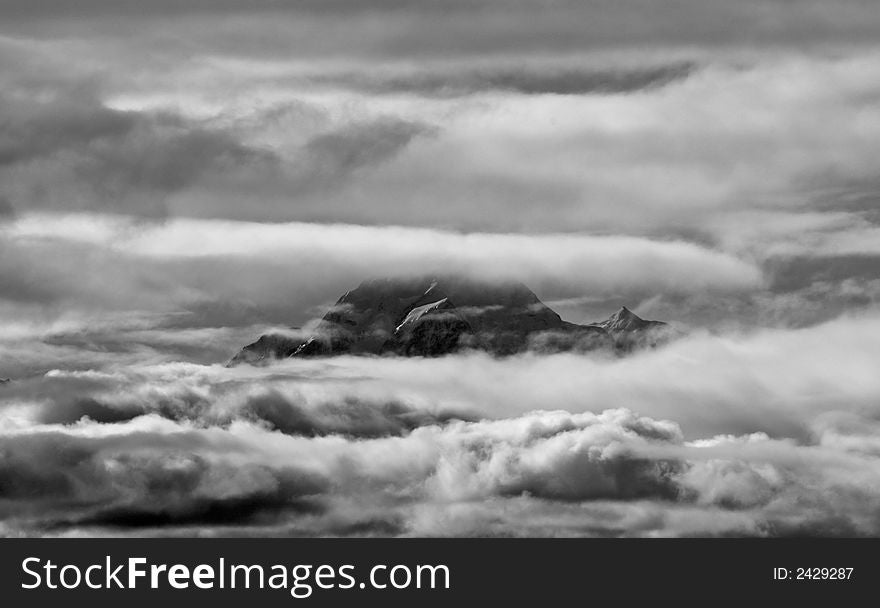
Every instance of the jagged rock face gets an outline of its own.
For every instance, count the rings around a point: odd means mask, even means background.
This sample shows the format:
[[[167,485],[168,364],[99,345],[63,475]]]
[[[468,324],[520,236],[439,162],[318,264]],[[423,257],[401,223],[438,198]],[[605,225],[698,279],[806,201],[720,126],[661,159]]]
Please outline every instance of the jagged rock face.
[[[403,323],[410,312],[423,307],[428,314],[431,305],[443,299],[443,294],[434,289],[435,285],[426,279],[411,280],[393,279],[377,279],[364,282],[357,288],[344,294],[318,324],[314,334],[295,352],[296,356],[324,356],[347,353],[354,354],[379,354],[395,352],[402,346],[397,338],[397,329],[401,326],[401,333],[410,334],[418,319],[412,319],[409,324]]]
[[[408,356],[437,356],[452,352],[463,346],[463,338],[473,333],[472,327],[455,308],[447,297],[436,302],[417,307],[410,311],[404,320],[395,330],[394,335],[395,339],[389,347],[401,354]]]
[[[274,359],[286,358],[292,356],[303,343],[301,339],[275,334],[262,335],[256,342],[242,348],[229,362],[232,366],[240,363],[257,364]]]
[[[510,354],[524,350],[528,345],[528,337],[535,332],[561,329],[566,325],[557,314],[543,304],[531,290],[519,283],[489,283],[454,277],[436,277],[412,279],[383,279],[366,281],[357,288],[343,295],[319,325],[314,336],[296,352],[297,356],[330,355],[340,353],[385,353],[438,355],[464,348],[485,350],[497,354]]]
[[[437,356],[468,349],[480,350],[503,356],[529,350],[542,353],[583,352],[596,350],[625,351],[640,345],[654,345],[655,328],[666,327],[664,323],[642,320],[625,308],[601,323],[578,325],[564,321],[523,284],[514,282],[495,283],[449,276],[426,278],[369,280],[343,295],[322,319],[311,336],[302,341],[282,336],[264,336],[241,351],[229,363],[257,363],[274,358],[328,356],[343,354],[393,354],[405,356]]]

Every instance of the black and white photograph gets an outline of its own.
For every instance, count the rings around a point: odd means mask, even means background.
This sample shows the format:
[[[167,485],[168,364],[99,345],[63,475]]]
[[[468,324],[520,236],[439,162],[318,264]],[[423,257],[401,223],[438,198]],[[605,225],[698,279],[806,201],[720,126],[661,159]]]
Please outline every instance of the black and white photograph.
[[[880,536],[880,5],[865,0],[0,0],[0,536],[7,538],[575,538],[875,538]]]

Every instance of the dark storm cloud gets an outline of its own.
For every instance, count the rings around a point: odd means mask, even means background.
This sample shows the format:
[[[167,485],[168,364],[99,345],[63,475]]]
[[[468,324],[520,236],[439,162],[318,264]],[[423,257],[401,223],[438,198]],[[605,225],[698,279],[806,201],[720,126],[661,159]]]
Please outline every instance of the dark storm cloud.
[[[0,196],[0,221],[5,217],[11,217],[14,213],[14,208],[11,202],[6,197]]]
[[[644,315],[654,318],[670,318],[683,309],[688,310],[686,323],[692,327],[707,327],[720,331],[759,327],[809,327],[846,315],[875,310],[880,306],[880,282],[877,257],[845,258],[844,259],[794,260],[789,263],[774,263],[770,274],[775,277],[771,290],[747,294],[735,298],[698,294],[686,297],[671,294],[661,295],[643,292],[639,309]],[[582,310],[610,308],[622,298],[584,304]]]
[[[309,78],[317,83],[333,83],[375,93],[401,92],[443,97],[465,96],[488,91],[515,92],[525,94],[612,94],[633,92],[660,87],[687,77],[697,68],[695,63],[683,62],[659,67],[607,69],[549,66],[527,67],[510,67],[500,66],[478,70],[463,66],[453,69],[426,68],[408,73],[391,74],[373,73],[354,73]]]
[[[469,419],[467,415],[448,413],[435,414],[412,408],[400,402],[391,402],[382,404],[368,403],[351,395],[337,403],[327,403],[318,408],[305,407],[281,392],[270,391],[263,394],[252,397],[244,404],[239,417],[267,423],[270,427],[286,434],[310,436],[337,434],[364,438],[403,435],[418,427],[445,423],[451,420]]]
[[[181,505],[166,506],[140,503],[96,508],[93,513],[77,518],[66,518],[62,516],[44,523],[44,531],[51,533],[80,528],[108,528],[112,530],[143,529],[182,526],[208,527],[276,524],[285,513],[307,514],[319,513],[323,510],[320,504],[311,499],[291,496],[283,492],[265,492],[242,498],[196,499]]]
[[[367,122],[358,122],[344,125],[334,130],[315,136],[306,143],[303,149],[303,166],[301,174],[295,174],[293,179],[308,184],[316,180],[328,185],[362,167],[379,164],[391,158],[398,153],[417,136],[435,133],[433,128],[425,124],[390,118],[385,118]]]
[[[347,0],[156,0],[149,2],[141,2],[137,0],[48,0],[38,3],[22,0],[1,0],[0,13],[13,17],[40,17],[98,15],[105,14],[135,17],[189,13],[217,13],[259,11],[281,12],[286,11],[354,12],[383,9],[388,10],[406,8],[409,3],[404,0],[369,0],[365,2],[354,2]],[[451,6],[474,6],[475,0],[444,0]],[[436,0],[421,0],[419,4],[425,7],[432,5],[436,8],[445,4]]]
[[[157,266],[141,267],[138,272],[132,272],[124,261],[82,245],[61,245],[48,241],[37,241],[18,247],[0,238],[0,298],[12,302],[49,305],[70,306],[74,301],[87,302],[97,310],[139,308],[135,301],[140,300],[140,307],[149,309],[168,297],[174,283]],[[35,255],[45,263],[33,263]],[[83,267],[83,261],[88,261],[88,268]],[[99,285],[105,285],[108,289],[101,289]]]
[[[368,398],[350,394],[328,400],[308,394],[284,383],[285,378],[264,378],[264,387],[257,389],[246,378],[240,381],[231,380],[207,387],[185,381],[169,380],[162,391],[155,391],[146,377],[130,385],[124,375],[84,373],[70,375],[50,373],[39,379],[23,379],[2,396],[8,400],[37,400],[43,403],[34,414],[40,423],[69,425],[85,419],[101,424],[124,422],[149,414],[177,422],[225,426],[244,421],[289,435],[312,437],[342,435],[353,438],[372,438],[404,435],[419,427],[446,423],[453,420],[472,420],[472,415],[447,408],[430,411],[411,406],[398,399]]]
[[[88,143],[104,138],[118,138],[131,132],[135,127],[137,115],[133,113],[119,112],[105,108],[87,92],[73,90],[49,102],[39,103],[32,99],[22,100],[0,98],[0,111],[4,116],[2,136],[0,143],[0,167],[23,162],[52,153],[60,149]]]
[[[152,412],[170,420],[227,425],[237,420],[244,420],[265,425],[269,428],[290,435],[310,436],[341,435],[364,438],[402,435],[416,428],[445,422],[454,419],[467,419],[468,415],[444,414],[436,415],[411,408],[399,402],[372,403],[350,396],[337,403],[327,403],[317,407],[309,407],[303,397],[276,390],[271,390],[247,397],[231,412],[211,411],[212,401],[196,391],[183,392],[150,402],[124,401],[110,405],[91,397],[58,400],[45,405],[40,416],[41,422],[48,424],[70,424],[85,418],[101,423],[112,423],[130,420]]]
[[[806,257],[797,256],[773,260],[769,264],[771,272],[774,278],[770,286],[775,292],[790,292],[805,288],[818,282],[828,283],[839,283],[848,279],[860,282],[865,286],[873,280],[880,279],[880,254],[865,253],[860,255],[846,254],[837,256],[825,255]]]
[[[238,141],[231,133],[194,124],[172,114],[128,112],[109,109],[87,92],[62,90],[50,101],[0,98],[0,110],[5,116],[0,138],[0,171],[7,177],[3,188],[19,208],[30,209],[44,207],[65,210],[99,209],[159,217],[166,213],[163,196],[189,186],[206,173],[218,173],[251,167],[258,171],[272,168],[278,161],[270,152],[253,148]]]
[[[69,424],[84,418],[103,423],[121,422],[132,419],[143,414],[141,410],[128,407],[119,408],[106,405],[97,400],[87,397],[82,397],[60,402],[53,402],[43,407],[42,422],[50,424]]]
[[[804,180],[807,184],[807,194],[813,201],[813,208],[822,211],[842,211],[854,213],[875,225],[880,225],[880,179],[874,176],[863,176],[859,178],[852,178],[842,177],[836,174],[846,168],[841,168],[837,172],[827,171],[823,174],[810,176]],[[809,191],[809,185],[816,186],[816,191]],[[880,102],[879,96],[873,103]]]
[[[246,48],[256,52],[300,45],[297,36],[283,36],[283,30],[300,17],[325,22],[325,31],[306,34],[312,48],[320,47],[323,36],[328,52],[341,45],[373,53],[455,53],[480,51],[591,48],[627,43],[727,44],[736,42],[799,43],[840,38],[866,38],[876,33],[880,24],[870,0],[755,0],[728,2],[721,0],[624,0],[588,2],[558,0],[548,3],[525,0],[432,0],[415,2],[404,0],[253,0],[159,0],[155,2],[100,0],[31,2],[27,0],[4,0],[0,5],[0,14],[7,23],[36,20],[57,23],[82,21],[92,27],[101,16],[114,27],[127,20],[135,23],[146,18],[190,19],[185,27],[189,32],[203,34],[205,17],[239,17],[241,21],[216,41],[239,49]],[[244,40],[241,24],[260,24],[266,35],[260,40]],[[353,23],[362,25],[357,36],[348,35]],[[381,18],[387,27],[377,31],[373,24]]]
[[[234,466],[209,455],[198,455],[199,440],[189,446],[138,449],[134,440],[131,453],[121,447],[116,439],[85,439],[48,433],[25,442],[15,439],[5,442],[4,457],[0,466],[0,486],[6,499],[12,501],[33,502],[34,509],[28,518],[39,527],[51,530],[79,525],[101,525],[115,527],[140,527],[166,525],[244,523],[268,516],[271,521],[279,511],[299,513],[321,510],[308,497],[326,490],[327,481],[291,466],[272,467],[261,465]],[[0,511],[14,516],[7,506]],[[149,445],[150,433],[141,437]],[[52,504],[65,505],[69,508],[53,508]]]

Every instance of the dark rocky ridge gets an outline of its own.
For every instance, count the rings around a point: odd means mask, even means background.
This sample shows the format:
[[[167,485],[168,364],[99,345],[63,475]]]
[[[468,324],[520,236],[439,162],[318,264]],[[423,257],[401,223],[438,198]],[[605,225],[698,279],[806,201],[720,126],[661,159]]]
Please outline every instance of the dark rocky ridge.
[[[642,320],[624,307],[604,322],[582,325],[566,322],[554,311],[548,307],[526,286],[517,282],[494,283],[447,276],[443,277],[368,280],[342,296],[320,321],[311,336],[304,340],[276,334],[264,335],[237,353],[229,364],[258,363],[272,359],[292,357],[313,357],[354,354],[417,356],[438,356],[469,349],[485,351],[498,356],[510,355],[529,350],[545,353],[570,351],[585,352],[599,349],[626,351],[638,346],[652,346],[659,342],[665,323]]]

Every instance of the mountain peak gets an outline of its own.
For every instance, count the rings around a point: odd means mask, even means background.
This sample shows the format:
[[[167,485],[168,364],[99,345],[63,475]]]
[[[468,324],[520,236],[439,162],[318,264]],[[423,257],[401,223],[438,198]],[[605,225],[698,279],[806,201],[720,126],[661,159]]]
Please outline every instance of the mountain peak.
[[[621,306],[612,316],[612,318],[625,319],[623,318],[630,319],[628,318],[634,319],[643,320],[625,306]]]
[[[634,313],[625,306],[623,306],[607,319],[596,324],[611,332],[618,331],[626,331],[639,329],[658,322],[650,321],[646,321]]]
[[[643,319],[624,306],[618,310],[607,319],[595,324],[605,330],[614,338],[618,345],[625,350],[631,350],[633,346],[648,345],[654,345],[666,339],[670,329],[666,323]]]

